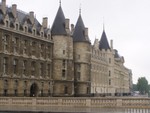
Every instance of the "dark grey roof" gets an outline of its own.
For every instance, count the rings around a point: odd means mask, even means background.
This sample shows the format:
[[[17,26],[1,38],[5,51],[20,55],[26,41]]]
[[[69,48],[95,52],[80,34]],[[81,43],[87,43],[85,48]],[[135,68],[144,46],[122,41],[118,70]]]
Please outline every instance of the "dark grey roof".
[[[105,31],[103,29],[103,31],[100,42],[99,43],[99,47],[100,51],[102,49],[106,49],[104,50],[110,49],[110,48],[107,38]]]
[[[32,32],[32,28],[33,26],[29,18],[29,13],[26,13],[20,10],[17,10],[17,17],[20,25],[20,29],[24,30],[23,29],[23,26],[25,22],[26,21],[27,21],[27,25],[29,29],[29,32]],[[15,18],[12,13],[12,9],[10,7],[6,7],[7,11],[6,9],[6,14],[8,14],[9,19],[10,23],[10,27],[14,27]],[[35,17],[34,23],[36,27],[37,32],[39,32],[42,26],[41,25]],[[1,24],[4,18],[4,15],[0,9],[0,22]]]
[[[86,39],[85,34],[85,27],[82,19],[81,14],[80,14],[77,21],[74,31],[73,36],[73,41],[83,42],[84,41],[88,41],[88,42],[90,41]]]
[[[67,33],[65,27],[65,17],[62,9],[61,6],[60,6],[57,13],[54,21],[51,29],[51,34],[54,35],[67,35]]]

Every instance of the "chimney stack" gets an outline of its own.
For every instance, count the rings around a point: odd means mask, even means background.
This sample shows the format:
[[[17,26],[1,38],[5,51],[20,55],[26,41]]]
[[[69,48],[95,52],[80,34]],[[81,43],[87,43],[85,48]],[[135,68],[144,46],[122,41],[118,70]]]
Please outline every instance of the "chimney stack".
[[[3,14],[6,14],[6,0],[2,0],[1,7],[1,11],[2,9]]]
[[[111,49],[113,49],[113,40],[110,41],[111,45]]]
[[[34,12],[32,11],[28,13],[30,14],[29,15],[31,23],[34,24]]]
[[[44,16],[42,24],[43,28],[47,28],[48,23],[48,19],[49,18],[45,17]]]
[[[18,5],[14,4],[12,6],[12,12],[14,17],[16,18],[17,16],[17,6]]]
[[[68,29],[69,29],[69,22],[70,20],[69,19],[65,19],[65,28]]]
[[[74,24],[71,24],[71,34],[73,34],[75,27],[74,29]]]

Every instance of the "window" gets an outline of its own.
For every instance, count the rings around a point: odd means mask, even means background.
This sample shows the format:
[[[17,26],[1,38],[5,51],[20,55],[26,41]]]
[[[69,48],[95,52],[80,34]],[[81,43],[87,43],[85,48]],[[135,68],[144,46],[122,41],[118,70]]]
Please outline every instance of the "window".
[[[34,28],[33,31],[33,35],[36,35],[36,32]]]
[[[23,74],[26,75],[27,62],[25,59],[23,62]]]
[[[23,49],[23,54],[27,54],[27,40],[24,40],[23,43],[24,44]]]
[[[10,22],[6,21],[6,27],[9,27],[9,23]]]
[[[4,51],[8,51],[9,38],[9,35],[4,35],[3,40],[4,47]]]
[[[14,91],[14,96],[17,96],[18,94],[18,90],[16,88]]]
[[[40,47],[41,51],[40,49],[41,53],[40,51],[40,57],[44,57],[44,44],[41,44]]]
[[[42,33],[41,31],[41,37],[45,36],[44,35],[43,31]]]
[[[44,68],[43,67],[43,63],[40,63],[40,76],[43,76],[44,72],[43,74]]]
[[[47,76],[50,77],[51,71],[51,65],[49,63],[47,66]]]
[[[8,66],[7,61],[8,63],[8,59],[5,57],[4,56],[3,63],[3,73],[6,74],[7,74],[8,67],[6,66]]]
[[[24,27],[24,31],[27,32],[27,27]]]
[[[31,75],[34,76],[35,74],[35,68],[36,64],[33,60],[31,63]]]
[[[19,28],[19,25],[17,23],[16,25],[16,30],[20,29]]]
[[[66,76],[66,70],[63,69],[62,72],[62,77],[65,78]]]
[[[111,79],[109,79],[109,85],[111,85]]]
[[[65,50],[63,50],[63,54],[65,55]]]
[[[49,58],[50,60],[51,56],[51,46],[49,44],[47,47],[47,58]]]
[[[13,46],[14,44],[13,52],[16,53],[17,51],[18,42],[18,38],[16,37],[14,38],[13,39]]]
[[[80,59],[80,55],[77,55],[77,59],[79,60]]]
[[[111,71],[109,71],[109,78],[111,75]]]
[[[62,66],[64,67],[62,68],[66,68],[66,60],[63,60]]]
[[[68,94],[68,87],[66,86],[64,86],[64,94]]]
[[[77,71],[81,71],[81,65],[79,64],[77,64]]]
[[[4,80],[4,89],[8,89],[8,81],[6,80]]]
[[[13,73],[16,74],[17,74],[17,71],[18,61],[19,60],[15,59],[13,61]]]
[[[36,53],[36,42],[32,42],[32,55],[34,55],[35,57]]]
[[[77,72],[77,79],[80,80],[80,72]]]

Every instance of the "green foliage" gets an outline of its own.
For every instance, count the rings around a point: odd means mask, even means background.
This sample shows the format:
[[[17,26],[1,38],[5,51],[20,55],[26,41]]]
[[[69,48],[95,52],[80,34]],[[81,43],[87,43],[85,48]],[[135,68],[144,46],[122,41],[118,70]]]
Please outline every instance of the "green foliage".
[[[138,91],[137,86],[136,84],[133,84],[133,91]]]
[[[137,90],[142,94],[150,93],[149,92],[149,87],[147,79],[145,77],[141,77],[138,79],[137,86]]]

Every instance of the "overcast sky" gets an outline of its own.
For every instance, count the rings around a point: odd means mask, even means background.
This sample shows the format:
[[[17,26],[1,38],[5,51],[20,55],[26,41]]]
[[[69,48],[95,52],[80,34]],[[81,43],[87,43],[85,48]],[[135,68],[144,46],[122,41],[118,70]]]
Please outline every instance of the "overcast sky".
[[[66,18],[70,18],[70,23],[76,24],[77,19],[79,15],[79,7],[81,6],[82,12],[81,10],[83,20],[85,25],[85,26],[89,28],[89,36],[91,40],[92,44],[95,38],[101,39],[100,38],[103,30],[103,22],[105,25],[105,29],[108,40],[109,40],[113,39],[114,43],[114,48],[118,50],[121,56],[124,56],[125,60],[125,66],[131,69],[132,69],[133,75],[133,83],[137,83],[138,76],[139,77],[143,77],[144,75],[149,82],[150,84],[150,50],[150,0],[61,0],[61,5]],[[10,6],[13,4],[17,4],[17,8],[23,11],[27,12],[34,11],[37,19],[38,19],[40,23],[42,22],[42,18],[44,17],[48,17],[49,22],[49,26],[52,26],[53,21],[57,12],[59,5],[59,0],[6,0],[7,5]]]

